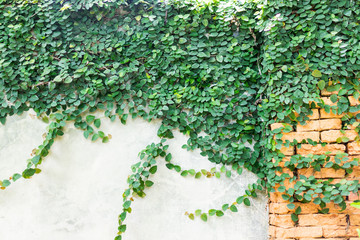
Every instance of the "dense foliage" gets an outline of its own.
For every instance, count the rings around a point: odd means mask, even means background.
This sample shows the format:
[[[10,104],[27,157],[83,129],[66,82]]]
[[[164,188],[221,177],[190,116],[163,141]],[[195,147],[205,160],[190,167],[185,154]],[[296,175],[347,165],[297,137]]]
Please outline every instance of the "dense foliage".
[[[359,107],[350,107],[347,95],[352,94],[358,98],[359,28],[360,9],[358,1],[303,0],[271,1],[225,1],[215,0],[202,2],[193,0],[164,2],[152,1],[114,1],[0,0],[0,120],[4,125],[8,116],[34,109],[40,118],[49,123],[49,129],[42,145],[38,147],[33,158],[28,160],[26,170],[0,182],[3,189],[21,177],[29,178],[40,171],[39,166],[48,153],[56,137],[63,135],[63,128],[70,123],[83,130],[86,139],[108,142],[110,137],[100,130],[101,122],[93,113],[100,109],[113,121],[118,117],[124,125],[129,115],[147,120],[162,119],[158,134],[162,139],[160,143],[150,143],[140,154],[141,161],[133,166],[133,174],[128,178],[129,188],[124,193],[123,211],[119,216],[118,240],[126,229],[124,221],[130,210],[134,194],[143,197],[145,188],[154,185],[148,178],[157,171],[157,157],[164,157],[167,168],[176,170],[183,176],[220,176],[222,171],[228,177],[236,171],[239,175],[245,167],[260,178],[232,204],[224,204],[220,210],[195,211],[205,222],[209,216],[222,216],[227,209],[236,212],[238,204],[250,205],[249,197],[255,197],[260,190],[274,191],[277,183],[281,186],[276,191],[285,192],[284,196],[288,201],[316,202],[326,214],[326,203],[332,201],[346,208],[343,197],[359,189],[358,181],[345,181],[335,184],[330,181],[320,182],[313,177],[295,176],[291,178],[288,174],[275,174],[283,169],[276,164],[284,157],[279,151],[282,145],[296,145],[301,143],[282,143],[280,130],[271,132],[268,127],[272,122],[304,123],[310,110],[319,99],[319,90],[326,88],[343,91],[331,98],[339,103],[332,107],[340,112],[350,112],[343,118],[352,124]],[[184,148],[191,150],[198,148],[210,161],[223,165],[219,173],[215,169],[198,171],[191,169],[186,170],[171,162],[171,153],[167,152],[166,138],[173,138],[173,130],[178,130],[190,138]],[[335,164],[329,164],[329,157],[325,156],[294,156],[286,167],[294,170],[313,166],[318,172],[322,167],[343,168],[350,172],[356,160],[344,165],[347,155],[337,155]],[[295,188],[285,189],[284,180],[297,181]],[[298,208],[292,218],[295,222],[302,208]],[[329,112],[331,106],[322,106]],[[234,171],[226,170],[228,164]],[[296,207],[291,203],[288,208]],[[188,214],[193,220],[194,214]]]

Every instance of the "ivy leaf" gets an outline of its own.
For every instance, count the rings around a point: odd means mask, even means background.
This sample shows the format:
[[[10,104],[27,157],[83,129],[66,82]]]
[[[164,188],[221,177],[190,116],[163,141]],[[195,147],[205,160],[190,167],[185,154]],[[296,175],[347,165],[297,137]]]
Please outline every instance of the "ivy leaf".
[[[330,97],[330,100],[334,103],[338,101],[338,96],[336,94],[332,94]]]
[[[225,211],[229,208],[229,204],[225,204],[222,206],[222,210]]]
[[[298,220],[298,215],[297,215],[293,213],[291,214],[291,218],[293,222],[297,222]]]
[[[179,41],[180,44],[186,43],[188,41],[184,38],[180,38]]]
[[[247,198],[244,199],[244,203],[246,206],[250,206],[250,200]]]
[[[217,210],[213,209],[210,209],[208,213],[209,213],[209,216],[214,216],[215,215]]]
[[[165,160],[165,161],[169,162],[172,158],[172,157],[171,153],[170,153],[166,155]]]
[[[199,208],[198,210],[195,211],[195,214],[196,216],[200,216],[202,212]]]
[[[87,115],[86,118],[86,122],[90,124],[91,123],[95,120],[95,116],[91,115]]]
[[[154,166],[150,168],[149,171],[151,174],[155,174],[157,171],[157,166]]]
[[[4,187],[4,188],[9,186],[10,184],[11,186],[11,182],[8,180],[3,180],[1,186]]]
[[[125,201],[123,204],[123,208],[126,209],[128,209],[131,205],[131,201]]]
[[[208,214],[204,213],[201,215],[201,219],[205,222],[207,222],[207,215]]]
[[[99,137],[99,135],[97,134],[95,134],[93,135],[91,140],[94,141],[96,141]]]
[[[124,232],[126,231],[126,225],[120,225],[118,229],[119,231],[123,233]]]
[[[231,205],[230,208],[231,211],[234,212],[238,212],[238,210],[236,206],[235,205]]]
[[[29,169],[25,169],[27,170],[23,171],[22,175],[24,178],[28,178],[34,175],[36,171],[36,170],[31,168]]]
[[[94,126],[97,128],[99,128],[101,124],[101,120],[100,119],[96,119],[94,122]]]
[[[243,202],[244,198],[244,196],[241,196],[237,198],[236,201],[239,205],[240,204]]]
[[[21,175],[17,173],[13,175],[12,178],[14,182],[21,178]]]
[[[312,72],[312,76],[317,77],[315,78],[319,78],[322,77],[322,73],[318,70],[317,69]]]
[[[148,187],[149,187],[153,186],[154,183],[152,181],[148,180],[146,181],[145,182],[145,186]]]
[[[320,90],[323,90],[325,87],[325,81],[324,80],[320,80],[318,83],[318,86]]]
[[[360,201],[356,201],[352,203],[350,203],[351,206],[356,208],[360,209]]]
[[[216,212],[216,216],[220,217],[224,216],[224,215],[223,211],[217,210]]]
[[[221,63],[222,61],[223,63],[223,56],[221,55],[217,55],[216,58],[217,61]]]

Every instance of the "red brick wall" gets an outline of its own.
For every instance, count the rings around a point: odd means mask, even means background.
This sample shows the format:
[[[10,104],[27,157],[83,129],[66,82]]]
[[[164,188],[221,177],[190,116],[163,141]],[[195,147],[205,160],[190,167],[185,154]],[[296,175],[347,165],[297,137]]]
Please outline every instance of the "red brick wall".
[[[269,211],[269,221],[270,226],[269,231],[270,239],[303,240],[325,239],[330,240],[359,240],[356,229],[360,227],[360,210],[350,206],[344,211],[340,211],[339,207],[332,204],[326,205],[330,209],[329,214],[318,214],[319,206],[312,203],[295,203],[296,207],[300,205],[302,209],[297,226],[291,219],[291,214],[296,210],[289,210],[287,207],[288,202],[282,199],[281,194],[276,192],[270,194]],[[292,132],[283,134],[282,141],[298,139],[298,141],[309,138],[315,141],[320,141],[330,143],[324,147],[305,144],[300,148],[289,147],[287,148],[283,147],[281,150],[287,157],[282,160],[281,165],[291,157],[291,155],[298,154],[304,155],[309,154],[323,154],[329,150],[333,153],[329,155],[334,155],[338,152],[344,152],[348,153],[350,158],[360,158],[360,144],[357,131],[355,133],[355,126],[347,126],[344,134],[339,130],[344,128],[340,118],[344,115],[338,115],[331,113],[326,113],[324,109],[313,109],[313,113],[305,126],[299,125]],[[334,181],[339,181],[344,178],[351,179],[360,179],[360,167],[355,167],[353,173],[348,174],[342,169],[336,171],[330,168],[324,169],[320,172],[315,172],[311,169],[299,169],[297,174],[308,176],[313,175],[317,178],[322,179],[334,178]],[[322,91],[322,98],[327,105],[334,105],[328,97],[333,93]],[[352,194],[346,198],[348,205],[354,200],[359,200],[359,194]],[[344,136],[348,138],[349,142],[340,144],[335,141],[339,138]],[[360,104],[354,97],[348,97],[352,106]],[[271,126],[272,130],[283,126],[282,123],[276,123]],[[285,169],[291,176],[293,176],[293,172]],[[284,185],[290,187],[290,182]]]

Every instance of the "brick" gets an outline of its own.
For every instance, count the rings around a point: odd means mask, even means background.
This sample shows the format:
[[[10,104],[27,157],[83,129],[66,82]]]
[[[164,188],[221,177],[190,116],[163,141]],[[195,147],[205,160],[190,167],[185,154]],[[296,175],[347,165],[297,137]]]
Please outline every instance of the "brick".
[[[358,133],[354,130],[344,130],[344,134],[339,130],[328,130],[330,131],[325,131],[321,132],[321,138],[322,142],[332,143],[333,142],[337,142],[337,139],[342,137],[346,137],[350,140],[348,141],[353,141],[358,137]]]
[[[294,146],[290,146],[288,147],[282,146],[280,150],[280,152],[287,156],[289,156],[294,155],[295,149],[295,147]]]
[[[321,100],[324,101],[325,106],[326,105],[333,106],[337,105],[337,102],[333,103],[330,99],[330,97],[321,97]]]
[[[285,193],[277,192],[271,192],[270,195],[270,201],[276,203],[289,203],[289,202],[283,199],[282,196]]]
[[[294,188],[296,181],[291,181],[290,183],[289,179],[285,179],[284,182],[283,187],[284,185],[286,189],[293,188]],[[277,183],[274,188],[277,190],[278,187],[281,186],[281,185]],[[291,178],[293,176],[293,172],[291,172],[290,174]]]
[[[326,113],[324,109],[320,109],[320,117],[321,119],[336,118],[341,118],[346,115],[350,117],[351,117],[355,116],[360,113],[360,111],[352,113],[348,112],[346,114],[344,113],[340,115],[336,114],[331,110],[330,113]]]
[[[349,96],[349,101],[351,106],[355,106],[360,105],[360,101],[354,97],[353,96]]]
[[[356,179],[360,179],[360,167],[358,166],[354,166],[353,168],[353,172],[350,174],[348,174],[347,179],[351,180]],[[358,157],[360,156],[355,156]]]
[[[340,169],[336,170],[332,168],[323,168],[319,171],[314,171],[314,169],[312,168],[307,168],[305,169],[299,169],[298,171],[299,175],[303,175],[307,177],[314,176],[316,177],[314,178],[344,178],[345,176],[345,171],[344,169]]]
[[[286,126],[290,126],[291,128],[292,129],[293,129],[291,125],[286,123],[274,123],[270,125],[270,127],[272,131],[276,129],[285,127]]]
[[[319,99],[317,99],[317,101],[312,102],[309,104],[314,103],[316,108],[322,108],[318,105],[323,103],[321,102],[324,102],[325,105],[334,106],[338,103],[333,103],[330,99],[329,97],[322,97]]]
[[[310,120],[319,119],[320,118],[319,111],[318,109],[312,109],[312,113],[313,111],[312,115],[308,115],[307,118],[308,116]]]
[[[315,131],[319,131],[320,129],[320,124],[319,120],[314,120],[316,121],[307,121],[305,125],[298,124],[297,127],[297,132],[304,132]]]
[[[282,159],[278,159],[278,165],[276,166],[279,166],[284,167],[286,162],[290,161],[291,157],[283,157]],[[272,162],[274,163],[276,162],[275,158],[272,158]]]
[[[341,161],[339,165],[341,166],[345,163],[353,161],[355,158],[356,157],[359,159],[360,159],[360,156],[355,155],[355,156],[343,156],[345,157],[341,158],[340,157]],[[330,156],[330,157],[329,161],[332,162],[336,163],[335,162],[335,158],[334,156]],[[357,159],[356,161],[358,161]]]
[[[295,204],[295,208],[293,209],[288,209],[287,207],[287,203],[270,203],[269,206],[269,211],[270,213],[279,214],[287,214],[294,213],[295,209],[299,206],[301,206],[302,209],[301,214],[307,214],[314,213],[318,213],[319,206],[313,203],[293,203]]]
[[[337,129],[341,129],[342,125],[342,121],[339,119],[322,119],[324,120],[319,120],[307,121],[305,125],[302,125],[298,124],[297,127],[297,132],[319,131],[326,130]]]
[[[274,226],[269,226],[268,232],[269,236],[274,237],[275,237],[276,231],[276,227]],[[273,239],[275,238],[271,238],[269,239]]]
[[[270,225],[284,227],[294,227],[295,223],[292,221],[291,216],[292,215],[283,215],[271,214],[270,213],[269,218]]]
[[[348,143],[348,153],[351,155],[356,155],[360,154],[360,144],[357,142],[350,142],[352,143]]]
[[[346,114],[343,114],[339,115],[332,112],[332,111],[331,109],[330,113],[325,112],[325,110],[324,109],[320,109],[320,117],[321,119],[336,118],[341,118]]]
[[[278,227],[276,230],[276,238],[280,238],[282,239],[292,237],[298,238],[301,237],[322,237],[323,233],[323,231],[321,227],[302,227],[286,228],[282,228]]]
[[[336,155],[336,153],[341,152],[345,152],[345,145],[341,144],[331,144],[325,145],[323,148],[321,145],[313,146],[309,144],[302,144],[301,148],[298,148],[297,146],[297,154],[305,155],[310,154],[316,154],[320,155],[330,151],[331,153],[328,155]]]
[[[344,214],[309,214],[305,215],[299,215],[299,225],[302,226],[317,226],[332,225],[336,225],[343,226],[347,225],[346,219],[346,215]]]
[[[360,215],[356,214],[352,215],[350,215],[350,224],[352,225],[356,225],[360,226]]]
[[[286,239],[280,238],[273,238],[269,240],[297,240],[293,238],[284,238]]]
[[[330,178],[332,179],[331,183],[334,184],[336,184],[341,183],[341,182],[343,178],[334,178],[336,179]],[[322,179],[325,180],[331,180],[329,179]],[[346,198],[344,197],[343,197],[344,199]]]
[[[360,194],[359,193],[355,193],[351,192],[350,193],[348,197],[348,200],[351,201],[360,200]]]
[[[278,171],[276,171],[276,175],[280,176],[284,173],[286,173],[290,175],[290,177],[293,177],[294,175],[292,171],[290,169],[286,168],[282,168],[282,172]]]
[[[346,202],[347,208],[343,211],[341,211],[341,208],[335,204],[333,203],[326,204],[329,209],[330,214],[331,213],[335,213],[350,214],[360,214],[360,209],[356,208],[355,208],[349,205],[354,201],[348,201]]]
[[[328,91],[324,89],[321,91],[321,95],[324,96],[329,96],[333,94],[338,94],[338,91],[328,92]]]
[[[342,121],[339,119],[322,119],[324,120],[319,120],[320,130],[322,130],[341,129],[342,125]]]
[[[346,240],[346,238],[299,238],[299,240]]]
[[[349,226],[351,227],[343,226],[324,226],[323,229],[323,236],[326,237],[357,237],[358,235],[357,231],[355,230],[360,227],[358,226]]]
[[[288,203],[284,202],[278,203],[269,202],[269,213],[276,214],[289,214],[294,213],[295,209],[299,206],[301,206],[302,210],[300,215],[309,214],[317,214],[320,207],[317,205],[313,203],[301,203],[295,202],[295,208],[293,209],[288,209],[287,206]],[[349,205],[353,202],[351,201],[347,201],[346,204],[347,204],[347,208],[346,209],[342,211],[341,208],[332,202],[328,203],[325,208],[329,208],[329,213],[331,214],[335,213],[344,214],[354,215],[355,214],[360,215],[360,209],[351,206]]]
[[[319,114],[319,109],[312,109],[312,114],[307,116],[311,120],[319,119],[320,115]],[[298,117],[299,115],[299,114],[295,112],[295,116]]]
[[[309,138],[310,139],[314,141],[318,141],[320,140],[320,136],[319,132],[292,132],[288,133],[284,133],[282,139],[281,137],[282,141],[290,140],[288,141],[292,142],[295,140],[297,140],[299,142],[300,142]]]

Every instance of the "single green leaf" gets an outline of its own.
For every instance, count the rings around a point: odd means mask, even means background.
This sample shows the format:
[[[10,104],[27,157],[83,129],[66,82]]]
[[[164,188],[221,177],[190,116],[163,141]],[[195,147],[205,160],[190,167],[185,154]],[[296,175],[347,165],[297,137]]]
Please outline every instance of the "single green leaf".
[[[223,211],[217,210],[216,212],[216,216],[220,217],[224,216],[224,215]]]
[[[244,199],[244,203],[246,206],[250,206],[250,200],[247,198]]]
[[[207,222],[207,215],[208,214],[204,213],[201,215],[201,219],[205,222]]]
[[[238,212],[238,210],[236,206],[235,205],[231,205],[230,208],[231,211],[234,212]]]
[[[101,124],[101,120],[100,119],[96,119],[94,122],[94,126],[97,128],[99,128]]]
[[[292,215],[291,213],[291,218],[293,222],[297,222],[298,220],[298,215],[297,215],[293,213]]]
[[[145,182],[145,186],[147,187],[151,187],[154,183],[152,181],[148,180],[146,181]]]
[[[319,78],[322,76],[322,73],[318,70],[317,69],[312,72],[312,76]]]
[[[318,86],[320,90],[323,90],[325,87],[325,81],[324,80],[320,80],[318,83]]]
[[[149,171],[151,174],[155,174],[157,171],[157,166],[154,166],[150,168]]]
[[[131,205],[131,201],[125,201],[123,205],[124,210],[125,209],[128,209]]]

